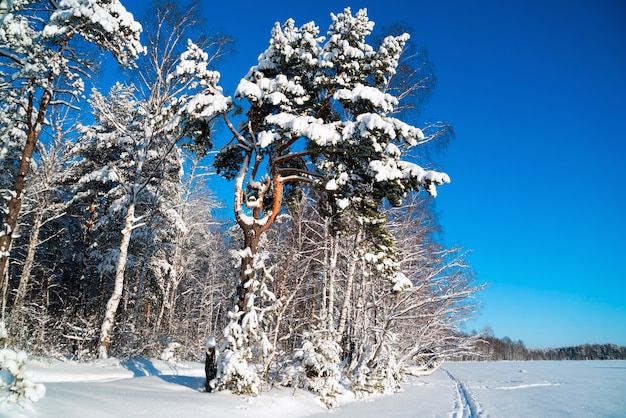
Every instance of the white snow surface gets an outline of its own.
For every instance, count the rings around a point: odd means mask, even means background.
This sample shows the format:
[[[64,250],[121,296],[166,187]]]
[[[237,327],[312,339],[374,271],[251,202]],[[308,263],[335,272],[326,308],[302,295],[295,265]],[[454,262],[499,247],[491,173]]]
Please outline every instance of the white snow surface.
[[[0,408],[0,417],[199,417],[217,416],[266,418],[287,417],[488,417],[626,417],[626,361],[490,362],[446,363],[432,375],[420,378],[410,377],[400,393],[357,400],[349,392],[342,397],[337,408],[329,411],[312,393],[288,388],[275,388],[257,397],[234,396],[228,392],[204,393],[204,364],[197,363],[139,359],[126,361],[110,359],[86,364],[68,362],[28,360],[27,366],[33,373],[33,380],[46,386],[46,397],[26,409],[14,404]]]

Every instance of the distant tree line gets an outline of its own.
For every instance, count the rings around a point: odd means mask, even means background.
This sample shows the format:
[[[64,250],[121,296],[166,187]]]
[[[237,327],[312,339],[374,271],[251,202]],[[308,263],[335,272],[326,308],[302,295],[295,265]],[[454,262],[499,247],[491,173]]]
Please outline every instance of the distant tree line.
[[[507,337],[499,339],[492,336],[486,336],[477,341],[475,346],[476,350],[474,354],[462,356],[461,360],[478,361],[515,361],[538,360],[622,360],[626,359],[626,347],[613,344],[586,344],[575,346],[555,348],[532,349],[526,347],[522,340],[514,341]]]

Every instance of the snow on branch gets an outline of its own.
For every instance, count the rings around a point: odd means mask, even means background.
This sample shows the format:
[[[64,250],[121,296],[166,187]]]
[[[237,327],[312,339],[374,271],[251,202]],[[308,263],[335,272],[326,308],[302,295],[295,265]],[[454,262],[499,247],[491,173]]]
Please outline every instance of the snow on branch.
[[[49,22],[43,30],[43,37],[48,38],[60,38],[69,37],[76,34],[104,49],[110,51],[122,65],[130,66],[133,60],[146,51],[140,41],[140,35],[142,31],[142,27],[118,0],[61,0],[55,3],[56,9],[52,14]]]
[[[340,89],[333,95],[334,99],[342,101],[347,101],[355,103],[359,101],[367,101],[377,108],[381,109],[384,112],[393,112],[394,106],[398,104],[398,100],[390,94],[382,92],[380,89],[374,87],[357,84],[353,89]]]
[[[168,76],[168,81],[176,80],[186,87],[185,91],[170,104],[170,108],[175,110],[175,115],[171,118],[168,129],[173,130],[181,126],[186,126],[190,129],[194,129],[201,125],[209,124],[217,115],[224,114],[230,109],[232,102],[231,98],[223,95],[222,88],[218,85],[220,78],[220,72],[209,70],[209,55],[192,41],[188,39],[187,48],[182,54],[174,73]]]
[[[266,116],[265,121],[278,127],[290,132],[292,136],[299,137],[307,137],[319,145],[323,146],[332,144],[335,145],[342,142],[342,135],[337,131],[338,124],[332,123],[326,123],[321,119],[316,118],[309,116],[298,116],[288,113],[280,113]],[[266,135],[263,139],[266,140]]]
[[[446,173],[423,169],[422,167],[414,163],[403,161],[399,161],[389,158],[384,160],[374,160],[369,163],[369,167],[375,174],[375,178],[377,182],[392,181],[402,179],[414,179],[433,196],[437,194],[435,186],[450,182],[450,178]]]

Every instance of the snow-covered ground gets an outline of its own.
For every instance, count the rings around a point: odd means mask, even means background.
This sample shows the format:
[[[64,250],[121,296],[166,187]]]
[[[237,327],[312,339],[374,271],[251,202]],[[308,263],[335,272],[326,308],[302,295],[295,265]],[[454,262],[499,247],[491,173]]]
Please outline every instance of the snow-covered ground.
[[[284,388],[276,388],[258,397],[248,398],[224,393],[204,394],[203,364],[193,363],[172,363],[159,360],[134,360],[123,362],[111,359],[88,364],[30,361],[26,367],[35,373],[32,380],[46,384],[46,396],[27,410],[15,405],[0,409],[0,416],[15,417],[204,417],[216,416],[265,418],[298,417],[510,417],[626,417],[626,361],[598,361],[447,363],[431,376],[409,379],[404,386],[404,391],[393,395],[376,397],[357,402],[349,394],[343,398],[339,407],[329,412],[311,393]]]

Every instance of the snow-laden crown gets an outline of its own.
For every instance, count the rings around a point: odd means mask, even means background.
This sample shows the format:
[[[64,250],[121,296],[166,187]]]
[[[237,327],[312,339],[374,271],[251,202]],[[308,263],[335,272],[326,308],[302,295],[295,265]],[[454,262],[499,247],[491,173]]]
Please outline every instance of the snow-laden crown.
[[[82,94],[84,87],[82,79],[84,74],[89,72],[89,64],[76,52],[77,42],[91,44],[104,51],[109,52],[124,66],[131,66],[136,58],[146,50],[140,42],[141,26],[118,0],[62,0],[54,2],[37,2],[29,0],[7,2],[0,18],[0,64],[3,68],[2,77],[15,86],[20,84],[37,86],[47,90],[56,89],[77,97]],[[66,84],[61,88],[60,81]]]
[[[43,30],[43,37],[48,38],[67,37],[77,35],[105,50],[110,51],[122,65],[130,65],[137,56],[145,52],[145,48],[141,44],[140,40],[141,26],[118,0],[60,0],[56,5],[56,9],[52,14],[49,22]]]
[[[258,62],[239,83],[234,97],[248,100],[251,106],[249,114],[255,131],[245,135],[247,143],[243,146],[260,149],[261,154],[280,160],[283,164],[277,167],[284,177],[296,172],[286,168],[291,146],[299,147],[298,159],[307,158],[305,167],[298,167],[298,181],[306,173],[335,195],[341,209],[347,207],[355,197],[366,189],[379,199],[386,198],[396,205],[408,191],[422,188],[435,195],[435,185],[451,181],[445,173],[425,170],[417,164],[400,159],[409,149],[428,140],[420,129],[393,117],[399,99],[387,92],[390,79],[396,72],[408,35],[387,36],[376,49],[365,41],[374,25],[368,18],[365,9],[353,16],[348,8],[333,17],[326,37],[319,36],[319,28],[311,22],[297,28],[291,18],[282,27],[277,24],[273,29],[269,47],[259,57]]]

